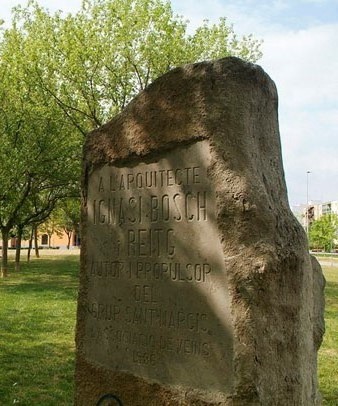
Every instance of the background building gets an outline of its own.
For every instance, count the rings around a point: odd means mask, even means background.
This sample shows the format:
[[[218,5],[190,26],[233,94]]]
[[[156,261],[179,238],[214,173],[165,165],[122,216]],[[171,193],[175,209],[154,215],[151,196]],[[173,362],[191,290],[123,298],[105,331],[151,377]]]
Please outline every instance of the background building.
[[[294,206],[292,208],[293,213],[305,229],[315,220],[318,220],[322,215],[329,214],[338,214],[338,201],[331,201],[323,203],[319,201],[309,201],[308,205],[305,204]],[[308,219],[308,225],[307,222],[307,217]]]

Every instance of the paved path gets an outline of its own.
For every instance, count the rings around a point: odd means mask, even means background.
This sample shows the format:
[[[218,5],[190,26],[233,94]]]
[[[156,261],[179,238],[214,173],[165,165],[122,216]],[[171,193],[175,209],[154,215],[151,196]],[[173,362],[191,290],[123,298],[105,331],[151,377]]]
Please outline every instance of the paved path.
[[[41,257],[49,256],[66,255],[79,255],[80,253],[80,249],[78,248],[72,248],[68,250],[65,248],[61,248],[63,249],[39,249],[40,258]],[[10,249],[9,251],[8,249],[8,257],[12,260],[15,256],[15,251],[14,249]],[[22,249],[21,252],[21,259],[23,260],[27,258],[27,249]],[[33,248],[31,251],[31,258],[35,258],[35,251]],[[0,253],[0,259],[1,257],[1,251]]]
[[[324,266],[334,266],[338,267],[338,261],[336,260],[325,259],[317,258],[320,264]]]

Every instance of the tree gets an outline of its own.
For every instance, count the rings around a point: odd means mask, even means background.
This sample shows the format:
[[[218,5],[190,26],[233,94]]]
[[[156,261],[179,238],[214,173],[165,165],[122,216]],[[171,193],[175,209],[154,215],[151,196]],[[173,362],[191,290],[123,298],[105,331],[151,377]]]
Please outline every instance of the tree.
[[[238,39],[231,27],[223,17],[218,24],[210,25],[207,21],[191,35],[187,35],[187,24],[179,16],[174,16],[169,2],[158,0],[84,0],[78,13],[62,18],[61,12],[51,15],[34,1],[30,2],[28,8],[16,8],[15,19],[20,24],[22,32],[31,39],[40,62],[29,72],[63,112],[72,125],[84,135],[94,128],[101,126],[124,108],[129,101],[156,78],[172,68],[182,64],[234,55],[253,62],[261,57],[260,42],[249,36]]]
[[[78,183],[80,164],[79,159],[82,140],[64,118],[62,113],[36,82],[30,71],[31,67],[38,61],[38,56],[33,51],[25,37],[15,25],[4,33],[0,46],[0,184],[0,228],[2,236],[2,262],[1,269],[2,275],[6,276],[8,259],[7,254],[9,233],[15,226],[20,230],[26,225],[32,223],[38,219],[48,215],[58,199],[74,193],[74,188],[78,190]]]
[[[310,245],[313,248],[323,248],[326,252],[330,252],[333,248],[336,243],[338,236],[337,232],[338,228],[338,214],[325,214],[317,220],[313,221],[309,229]]]
[[[158,0],[84,0],[78,14],[63,16],[61,12],[51,14],[35,1],[29,1],[26,7],[17,7],[13,14],[12,27],[1,32],[0,43],[0,227],[3,242],[2,263],[2,273],[7,274],[7,252],[9,232],[14,228],[38,222],[38,217],[48,216],[58,200],[68,196],[77,196],[79,183],[80,150],[84,135],[113,117],[141,90],[157,77],[176,66],[206,59],[236,55],[253,62],[261,56],[260,43],[250,36],[238,39],[224,18],[218,24],[210,25],[207,21],[191,35],[187,35],[187,23],[180,17],[174,16],[169,2]]]
[[[74,233],[79,235],[80,223],[80,199],[67,199],[62,201],[60,205],[60,226],[62,227],[68,238],[67,249],[71,248],[70,247],[70,239]]]
[[[58,208],[55,208],[46,221],[42,223],[39,227],[39,231],[40,233],[44,233],[48,235],[48,248],[52,248],[51,242],[53,234],[54,235],[56,235],[60,237],[63,235],[63,230],[61,226],[60,225],[60,216]]]
[[[24,229],[30,226],[33,228],[35,239],[37,242],[37,230],[38,226],[49,218],[55,207],[59,199],[63,198],[65,194],[70,192],[70,188],[63,186],[59,189],[55,183],[54,186],[56,187],[47,191],[43,190],[41,183],[37,190],[32,190],[19,211],[18,215],[15,220],[15,225],[17,233],[16,255],[15,262],[16,268],[18,271],[20,262],[21,242],[22,236]],[[35,242],[35,249],[38,257],[38,246]]]
[[[67,249],[71,248],[70,247],[71,238],[74,233],[78,235],[80,226],[80,198],[68,198],[59,201],[56,208],[53,211],[46,222],[43,223],[39,228],[40,231],[45,232],[49,235],[49,242],[53,233],[60,236],[64,233],[66,233],[68,240],[67,245]]]

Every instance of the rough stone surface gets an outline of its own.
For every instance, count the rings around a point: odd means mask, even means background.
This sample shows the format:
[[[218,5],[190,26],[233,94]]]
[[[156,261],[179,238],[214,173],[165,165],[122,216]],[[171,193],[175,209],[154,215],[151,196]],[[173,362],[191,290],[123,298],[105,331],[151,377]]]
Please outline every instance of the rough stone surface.
[[[274,84],[261,68],[232,57],[213,62],[188,65],[174,70],[158,79],[134,99],[120,115],[88,136],[84,150],[81,273],[77,324],[76,405],[94,405],[107,392],[118,397],[124,406],[165,405],[318,405],[320,401],[317,385],[317,352],[323,336],[324,280],[319,263],[308,254],[305,233],[289,209],[281,156],[277,111],[277,92]],[[157,172],[159,182],[145,187],[146,174]],[[177,264],[172,274],[168,267]]]

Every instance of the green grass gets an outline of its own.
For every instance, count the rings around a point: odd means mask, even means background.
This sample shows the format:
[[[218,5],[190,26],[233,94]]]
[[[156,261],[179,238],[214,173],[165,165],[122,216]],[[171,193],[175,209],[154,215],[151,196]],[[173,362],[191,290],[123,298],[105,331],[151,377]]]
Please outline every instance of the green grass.
[[[326,305],[325,315],[326,331],[324,338],[323,343],[319,352],[319,357],[318,361],[319,365],[319,379],[320,387],[323,397],[323,405],[338,406],[338,267],[336,263],[332,266],[323,266],[324,273],[326,278],[326,287],[325,289]]]
[[[23,263],[21,271],[17,272],[11,269],[9,278],[0,280],[0,405],[53,406],[69,406],[73,404],[74,348],[74,338],[79,256],[62,256],[35,259],[29,264]],[[338,406],[338,264],[323,267],[327,281],[326,290],[326,333],[319,354],[319,379],[324,405]]]
[[[66,257],[56,256],[32,261],[29,265],[23,263],[21,271],[17,273],[11,268],[9,278],[0,281],[0,405],[39,405],[43,406],[68,405],[73,405],[74,345],[74,336],[78,273],[78,256],[70,256]]]

